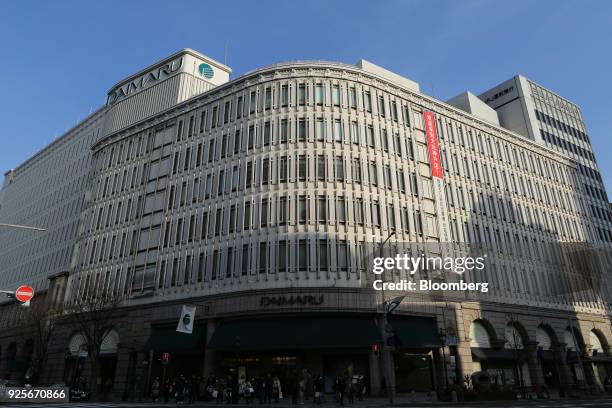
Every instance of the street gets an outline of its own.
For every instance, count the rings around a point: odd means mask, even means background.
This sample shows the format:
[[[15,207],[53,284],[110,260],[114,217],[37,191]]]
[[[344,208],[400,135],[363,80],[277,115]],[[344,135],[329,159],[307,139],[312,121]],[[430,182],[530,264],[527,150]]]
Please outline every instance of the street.
[[[449,403],[431,403],[399,404],[393,405],[399,407],[423,408],[428,407],[443,407],[481,408],[486,407],[521,408],[525,407],[536,408],[545,408],[550,407],[561,408],[612,407],[612,398],[605,398],[597,398],[578,400],[521,401],[501,401],[462,403],[451,404]],[[134,403],[130,402],[120,403],[99,403],[73,402],[68,404],[60,403],[18,403],[2,405],[5,408],[23,408],[23,406],[41,408],[57,408],[67,406],[74,408],[164,408],[178,405],[174,403]],[[389,406],[382,401],[371,400],[352,405],[346,405],[346,407],[364,408],[385,407]],[[229,405],[238,408],[254,407],[265,408],[290,408],[295,406],[288,404],[275,404],[271,405],[247,404]],[[222,408],[228,406],[208,403],[198,403],[196,404],[184,404],[183,406],[198,408]],[[311,404],[307,404],[302,406],[312,408],[316,407],[329,408],[339,406],[336,404],[326,404],[318,406]]]

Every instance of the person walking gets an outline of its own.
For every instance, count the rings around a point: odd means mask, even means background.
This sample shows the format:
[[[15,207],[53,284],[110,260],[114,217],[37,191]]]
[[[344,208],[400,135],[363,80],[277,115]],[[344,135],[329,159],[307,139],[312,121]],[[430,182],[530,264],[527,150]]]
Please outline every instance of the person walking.
[[[280,379],[276,376],[275,376],[272,381],[272,396],[274,400],[275,403],[278,403],[281,397],[282,393]]]
[[[334,382],[334,392],[336,395],[337,402],[338,402],[340,406],[344,406],[344,385],[341,377],[337,376]]]
[[[151,386],[151,398],[153,403],[157,402],[158,399],[160,394],[160,384],[159,377],[156,377],[153,382]]]
[[[322,396],[324,389],[324,380],[322,376],[318,375],[315,380],[314,385],[314,402],[319,406],[322,402]]]
[[[273,381],[271,376],[268,372],[264,381],[264,403],[266,403],[270,404],[272,401],[272,393]]]

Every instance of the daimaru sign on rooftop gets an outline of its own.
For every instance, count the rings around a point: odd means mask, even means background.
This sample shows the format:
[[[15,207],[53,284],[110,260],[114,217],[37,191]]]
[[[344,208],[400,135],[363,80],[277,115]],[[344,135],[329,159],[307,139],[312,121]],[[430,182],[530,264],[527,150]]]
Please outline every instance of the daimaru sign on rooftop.
[[[232,69],[190,49],[185,49],[117,83],[107,94],[107,105],[112,105],[123,99],[156,85],[180,73],[185,73],[215,85],[219,85],[228,81]]]

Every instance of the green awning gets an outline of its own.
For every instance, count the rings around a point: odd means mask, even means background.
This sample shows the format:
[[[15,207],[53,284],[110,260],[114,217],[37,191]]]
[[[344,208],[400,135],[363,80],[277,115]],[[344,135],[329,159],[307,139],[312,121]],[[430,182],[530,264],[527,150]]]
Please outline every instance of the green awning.
[[[222,322],[216,329],[207,347],[214,349],[234,351],[238,349],[247,350],[307,348],[330,348],[369,347],[373,344],[381,341],[378,329],[375,323],[374,317],[301,317],[265,318]]]
[[[397,346],[415,348],[436,348],[441,346],[441,341],[439,332],[438,332],[435,319],[430,318],[412,317],[395,317],[389,321],[397,338]]]
[[[205,325],[197,325],[196,323],[192,334],[187,334],[176,331],[176,325],[168,326],[154,327],[151,334],[144,347],[145,352],[153,351],[156,353],[162,353],[166,352],[173,353],[195,353],[204,351],[206,336],[206,329]]]
[[[525,359],[527,356],[525,351],[521,349],[519,350],[500,348],[502,349],[485,348],[471,347],[472,356],[473,360],[477,361],[494,360],[508,360],[512,361]]]

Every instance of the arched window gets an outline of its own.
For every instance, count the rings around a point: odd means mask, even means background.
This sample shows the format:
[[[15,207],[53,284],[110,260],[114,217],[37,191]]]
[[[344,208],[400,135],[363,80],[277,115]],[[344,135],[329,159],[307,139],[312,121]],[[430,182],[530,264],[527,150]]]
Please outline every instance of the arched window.
[[[118,346],[119,342],[119,337],[118,333],[114,330],[110,330],[106,335],[103,340],[101,344],[100,350],[100,354],[113,354],[117,353]]]
[[[543,350],[550,350],[552,347],[552,340],[551,338],[545,329],[539,327],[536,331],[536,340],[538,344],[537,347],[542,349]]]
[[[598,335],[593,331],[591,331],[589,335],[589,341],[591,346],[591,350],[596,353],[599,354],[603,353],[604,349],[601,341]]]
[[[566,344],[566,350],[575,351],[579,350],[578,349],[577,340],[574,335],[570,329],[566,329],[564,333],[564,340]]]
[[[524,348],[522,336],[514,325],[510,324],[505,327],[505,339],[504,348],[507,349],[521,350]]]
[[[74,357],[78,356],[81,350],[86,348],[87,342],[84,336],[80,333],[75,333],[71,338],[69,342],[69,347],[68,345],[70,355]]]
[[[481,322],[473,321],[470,327],[470,336],[471,340],[470,347],[487,348],[491,348],[491,343],[489,334],[485,326]]]

